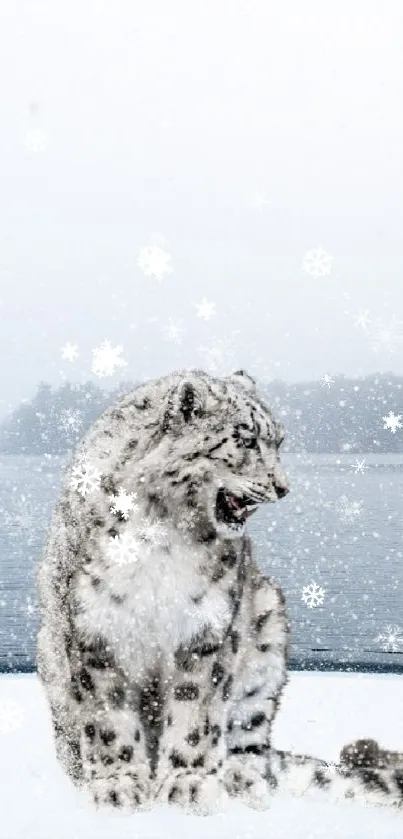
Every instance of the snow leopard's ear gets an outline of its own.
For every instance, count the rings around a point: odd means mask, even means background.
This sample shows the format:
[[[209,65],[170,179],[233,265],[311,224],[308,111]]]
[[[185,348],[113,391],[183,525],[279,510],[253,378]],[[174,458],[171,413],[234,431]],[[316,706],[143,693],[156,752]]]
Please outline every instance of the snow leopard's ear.
[[[199,382],[195,382],[190,377],[181,382],[169,396],[165,412],[163,418],[162,427],[164,431],[176,428],[182,425],[183,423],[188,424],[197,417],[202,415],[205,402],[205,395]]]
[[[244,370],[238,370],[232,374],[229,379],[244,388],[247,392],[252,393],[256,393],[256,381]]]

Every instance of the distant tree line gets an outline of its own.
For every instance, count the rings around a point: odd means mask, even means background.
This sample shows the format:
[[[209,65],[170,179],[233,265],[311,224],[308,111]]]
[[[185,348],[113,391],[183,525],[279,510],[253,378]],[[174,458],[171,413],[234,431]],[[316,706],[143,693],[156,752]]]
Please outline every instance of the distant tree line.
[[[287,429],[284,450],[326,453],[403,452],[403,428],[396,427],[395,433],[384,427],[383,418],[391,412],[396,416],[401,414],[403,427],[403,378],[389,374],[380,374],[358,379],[349,379],[343,376],[336,377],[327,386],[323,381],[291,384],[278,380],[268,383],[259,383],[259,391]],[[0,426],[0,452],[19,454],[60,454],[73,448],[97,416],[123,393],[130,391],[136,385],[128,382],[109,392],[91,383],[76,385],[67,383],[57,389],[42,381],[33,399],[21,403]]]
[[[133,383],[126,383],[111,391],[103,390],[90,382],[79,385],[67,383],[57,389],[44,382],[40,382],[34,397],[31,401],[23,401],[0,426],[0,451],[4,453],[24,454],[60,454],[73,448],[99,414],[122,394],[133,388]]]
[[[286,429],[285,449],[291,451],[304,451],[322,453],[335,453],[350,452],[354,453],[377,452],[403,453],[403,378],[390,374],[379,374],[351,380],[343,376],[337,377],[327,386],[323,381],[291,384],[280,381],[275,381],[261,388],[274,413],[283,423]],[[384,428],[383,418],[391,412],[396,416],[401,414],[401,428],[397,428],[394,433],[388,428]]]

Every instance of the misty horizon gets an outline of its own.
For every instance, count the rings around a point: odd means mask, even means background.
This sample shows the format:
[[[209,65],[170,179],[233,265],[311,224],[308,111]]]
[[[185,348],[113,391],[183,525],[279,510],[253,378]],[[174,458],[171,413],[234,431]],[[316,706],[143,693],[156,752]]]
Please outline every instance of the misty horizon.
[[[403,360],[402,209],[403,154],[401,104],[403,65],[400,37],[402,10],[397,0],[379,10],[353,2],[324,7],[316,0],[271,8],[261,0],[234,3],[190,4],[173,0],[168,10],[161,0],[145,5],[120,1],[117,8],[73,0],[66,9],[44,0],[23,10],[6,3],[0,39],[0,68],[7,81],[1,100],[0,304],[1,414],[33,394],[40,379],[59,385],[68,377],[78,382],[90,377],[94,350],[106,340],[121,347],[126,366],[115,371],[106,386],[112,387],[134,370],[143,378],[155,378],[176,369],[201,368],[219,375],[241,367],[260,380],[308,381],[344,373],[357,378],[377,370],[400,374]],[[62,358],[62,347],[78,345],[74,363]]]
[[[0,422],[15,410],[19,405],[33,400],[41,385],[51,387],[54,392],[66,386],[85,388],[87,386],[95,386],[106,392],[112,392],[117,390],[139,386],[151,379],[134,375],[133,378],[128,378],[127,370],[124,376],[124,372],[120,377],[112,377],[108,380],[100,379],[95,376],[91,376],[77,380],[67,377],[55,382],[39,379],[33,386],[31,392],[12,404],[8,405],[6,409],[1,405],[0,409]],[[327,393],[340,380],[355,382],[379,378],[384,381],[390,379],[402,379],[402,391],[403,389],[403,370],[401,374],[389,370],[383,372],[375,371],[362,375],[353,376],[342,372],[331,374],[325,374],[324,378],[295,380],[275,376],[271,378],[257,375],[256,379],[257,387],[269,388],[270,384],[287,386],[291,388],[298,385],[302,386],[321,385]],[[183,369],[183,372],[197,370],[204,372],[201,368],[178,368],[178,372]],[[235,368],[222,375],[230,376],[231,372],[235,372]],[[330,381],[326,381],[329,375]]]
[[[143,377],[134,375],[129,379],[127,371],[119,376],[112,377],[108,380],[100,379],[93,375],[84,376],[80,379],[64,377],[56,381],[41,379],[34,383],[29,393],[25,394],[20,398],[6,406],[4,400],[0,400],[0,422],[5,419],[21,404],[32,402],[41,384],[51,387],[54,392],[66,385],[83,388],[89,385],[93,385],[106,392],[112,392],[123,387],[123,393],[126,388],[136,387],[159,376]],[[255,378],[258,388],[262,386],[269,389],[271,384],[277,384],[291,387],[299,385],[307,387],[321,385],[326,393],[340,380],[356,382],[379,378],[384,381],[390,379],[403,379],[403,373],[387,370],[383,372],[378,370],[362,375],[353,376],[343,372],[326,374],[320,378],[294,380],[278,376],[269,377],[257,374]],[[177,367],[177,371],[196,370],[202,371],[202,367],[184,368]],[[237,369],[235,367],[222,375],[228,376]],[[402,403],[393,407],[403,407],[403,393],[402,395]],[[329,376],[330,381],[326,381]]]

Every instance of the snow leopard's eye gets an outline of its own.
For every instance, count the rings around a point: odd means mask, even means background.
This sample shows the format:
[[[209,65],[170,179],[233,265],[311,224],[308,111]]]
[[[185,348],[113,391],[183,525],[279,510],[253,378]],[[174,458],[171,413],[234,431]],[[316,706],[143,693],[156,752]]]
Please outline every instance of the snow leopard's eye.
[[[256,448],[257,444],[257,437],[256,432],[247,425],[243,423],[235,427],[234,438],[240,441],[245,448],[251,449]]]
[[[257,437],[253,436],[254,437],[242,438],[243,446],[246,448],[251,449],[256,448],[257,444]]]

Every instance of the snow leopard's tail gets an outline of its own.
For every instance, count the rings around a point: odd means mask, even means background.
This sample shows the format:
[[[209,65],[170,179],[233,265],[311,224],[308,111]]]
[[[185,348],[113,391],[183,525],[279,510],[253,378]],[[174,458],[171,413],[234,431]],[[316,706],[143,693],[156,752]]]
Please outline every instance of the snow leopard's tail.
[[[375,740],[362,739],[345,746],[340,753],[339,763],[329,763],[309,756],[295,755],[285,751],[272,750],[270,766],[271,781],[278,791],[284,791],[296,795],[311,795],[318,791],[328,800],[352,799],[361,803],[385,806],[403,809],[403,754],[382,749]]]

